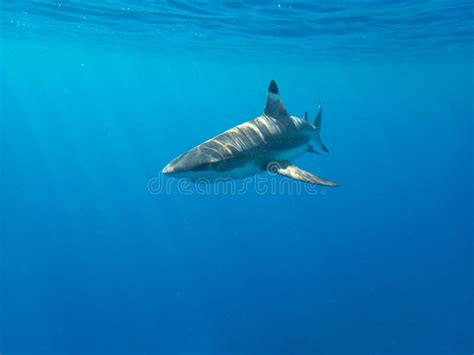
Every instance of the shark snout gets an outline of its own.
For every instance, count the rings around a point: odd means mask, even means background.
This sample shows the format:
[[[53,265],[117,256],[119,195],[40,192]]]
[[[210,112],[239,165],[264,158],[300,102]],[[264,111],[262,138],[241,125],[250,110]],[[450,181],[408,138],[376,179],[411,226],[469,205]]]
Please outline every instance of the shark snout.
[[[162,169],[162,173],[165,174],[171,174],[175,172],[175,167],[170,163],[168,164]]]
[[[180,174],[188,172],[199,167],[199,161],[196,161],[195,154],[186,153],[179,156],[174,159],[167,164],[162,170],[162,174],[176,174],[180,173]]]

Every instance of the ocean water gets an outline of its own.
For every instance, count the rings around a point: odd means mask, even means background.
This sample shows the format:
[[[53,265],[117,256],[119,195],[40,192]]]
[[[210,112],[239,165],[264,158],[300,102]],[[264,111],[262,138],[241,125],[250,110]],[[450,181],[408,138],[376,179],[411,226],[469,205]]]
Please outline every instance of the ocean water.
[[[122,354],[470,354],[474,351],[473,142],[474,92],[474,9],[471,1],[345,1],[185,2],[61,0],[0,1],[0,354]],[[161,170],[174,156],[235,125],[261,114],[269,81],[277,80],[284,104],[292,115],[315,117],[319,101],[324,107],[322,136],[331,153],[322,155],[306,154],[295,160],[296,165],[342,184],[337,188],[309,188],[303,184],[285,186],[285,178],[263,174],[254,180],[236,181],[233,190],[203,189],[161,176]]]

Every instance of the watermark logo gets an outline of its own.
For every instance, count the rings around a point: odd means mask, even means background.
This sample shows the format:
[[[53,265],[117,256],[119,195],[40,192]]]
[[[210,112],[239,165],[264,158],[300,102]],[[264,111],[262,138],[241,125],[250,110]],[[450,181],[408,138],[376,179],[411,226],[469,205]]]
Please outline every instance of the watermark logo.
[[[269,162],[267,166],[267,172],[271,175],[277,175],[279,171],[281,168],[281,164],[278,162]]]
[[[161,174],[148,180],[147,189],[150,194],[155,195],[171,195],[177,193],[183,195],[244,195],[249,193],[253,193],[259,195],[313,195],[324,194],[325,187],[307,183],[287,178],[278,177],[278,171],[283,167],[277,162],[268,163],[267,170],[267,174],[259,174],[241,179],[236,179],[228,177],[221,177],[212,179],[208,179],[203,177],[193,181],[186,178],[177,178],[166,176]]]

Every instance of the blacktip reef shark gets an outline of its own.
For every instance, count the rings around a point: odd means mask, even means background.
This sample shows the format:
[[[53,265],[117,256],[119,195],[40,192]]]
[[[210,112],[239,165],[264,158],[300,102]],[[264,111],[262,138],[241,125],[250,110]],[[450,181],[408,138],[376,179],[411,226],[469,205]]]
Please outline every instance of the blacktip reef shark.
[[[236,126],[197,146],[174,159],[164,167],[162,173],[173,176],[187,178],[193,181],[215,181],[220,178],[243,178],[267,171],[307,183],[333,187],[339,184],[314,175],[295,166],[291,161],[306,152],[317,153],[315,146],[327,152],[329,151],[320,139],[322,110],[319,104],[319,111],[313,123],[309,123],[306,112],[303,118],[289,115],[280,98],[278,87],[275,81],[271,81],[268,90],[266,102],[263,114],[254,119]]]

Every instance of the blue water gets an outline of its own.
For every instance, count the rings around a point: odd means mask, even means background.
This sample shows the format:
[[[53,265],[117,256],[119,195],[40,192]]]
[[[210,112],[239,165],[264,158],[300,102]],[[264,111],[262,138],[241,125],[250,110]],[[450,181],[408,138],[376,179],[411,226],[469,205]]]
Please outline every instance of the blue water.
[[[421,354],[470,354],[474,351],[473,142],[474,92],[474,10],[471,1],[301,2],[233,2],[229,3],[126,1],[2,1],[0,10],[0,353],[197,354]],[[159,193],[150,191],[150,181],[162,181],[161,170],[170,159],[207,139],[262,112],[269,81],[277,80],[283,100],[291,114],[314,116],[320,99],[324,107],[322,136],[331,154],[319,156],[306,154],[294,162],[303,168],[342,184],[339,188],[319,188],[315,191],[260,191],[252,185],[243,193],[184,191],[177,185]],[[281,183],[285,179],[272,176],[266,183]]]

